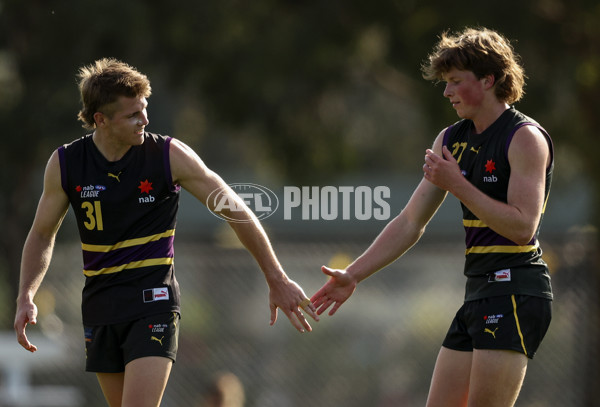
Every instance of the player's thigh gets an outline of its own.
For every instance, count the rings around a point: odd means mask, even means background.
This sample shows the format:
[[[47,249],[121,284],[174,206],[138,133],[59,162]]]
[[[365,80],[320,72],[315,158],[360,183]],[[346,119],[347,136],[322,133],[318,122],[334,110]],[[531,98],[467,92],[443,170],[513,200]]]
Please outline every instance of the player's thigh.
[[[426,407],[466,407],[469,390],[469,383],[473,352],[467,351],[458,351],[442,347],[438,355],[433,374]]]
[[[97,378],[100,385],[102,391],[107,402],[110,407],[121,407],[122,397],[123,393],[124,375],[123,371],[120,373],[97,373]]]
[[[122,407],[157,407],[159,406],[166,387],[173,363],[171,359],[164,357],[145,357],[136,359],[128,363],[125,367],[125,372]]]
[[[518,397],[525,375],[527,367],[528,359],[524,354],[515,351],[505,350],[480,350],[476,349],[473,353],[473,360],[471,372],[471,378],[469,394],[469,407],[512,407]]]

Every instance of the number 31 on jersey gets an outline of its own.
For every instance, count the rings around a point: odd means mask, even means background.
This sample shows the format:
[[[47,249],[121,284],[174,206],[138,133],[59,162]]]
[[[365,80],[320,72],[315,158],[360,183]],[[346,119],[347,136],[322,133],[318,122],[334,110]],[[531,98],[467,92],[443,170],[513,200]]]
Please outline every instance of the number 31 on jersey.
[[[84,222],[84,226],[89,230],[93,230],[95,229],[99,231],[103,231],[103,225],[101,205],[100,201],[88,202],[90,201],[85,201],[81,203],[81,208],[85,210],[88,221]]]

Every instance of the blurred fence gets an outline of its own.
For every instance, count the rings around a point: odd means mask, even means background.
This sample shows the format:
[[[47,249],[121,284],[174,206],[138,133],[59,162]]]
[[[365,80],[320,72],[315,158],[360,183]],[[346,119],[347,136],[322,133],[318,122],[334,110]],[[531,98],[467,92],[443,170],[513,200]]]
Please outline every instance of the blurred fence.
[[[231,383],[239,399],[242,388],[246,407],[343,406],[352,407],[422,406],[425,402],[431,374],[441,341],[462,299],[464,278],[461,274],[463,262],[463,243],[458,240],[442,242],[426,238],[400,260],[361,284],[352,298],[332,317],[323,316],[312,333],[298,334],[281,312],[276,324],[270,328],[266,283],[250,255],[244,250],[211,243],[192,243],[184,239],[176,243],[176,270],[182,290],[183,306],[179,354],[163,402],[164,407],[206,407],[220,374],[229,374],[220,383]],[[592,406],[597,397],[600,326],[598,316],[599,279],[595,256],[597,245],[594,232],[577,230],[542,243],[551,266],[555,293],[554,318],[546,338],[528,369],[528,373],[517,407]],[[27,372],[26,382],[35,388],[71,396],[69,404],[40,403],[35,406],[66,405],[93,407],[105,405],[94,375],[84,372],[84,345],[80,317],[80,294],[83,281],[79,244],[57,244],[52,266],[37,297],[40,325],[29,329],[30,334],[41,334],[63,348],[62,357],[42,360]],[[340,266],[362,252],[369,242],[365,241],[275,242],[274,246],[288,274],[311,295],[326,281],[319,268],[323,263]],[[37,356],[21,351],[23,360]],[[8,378],[5,370],[2,383],[5,389]],[[3,406],[28,404],[11,404],[6,397]]]

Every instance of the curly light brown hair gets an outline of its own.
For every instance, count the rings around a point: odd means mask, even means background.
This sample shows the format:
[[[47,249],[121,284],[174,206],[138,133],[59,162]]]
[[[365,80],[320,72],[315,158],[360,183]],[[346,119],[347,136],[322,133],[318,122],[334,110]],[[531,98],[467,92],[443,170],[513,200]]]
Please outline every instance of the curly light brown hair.
[[[82,107],[78,114],[78,119],[83,122],[83,127],[92,130],[96,128],[94,113],[101,111],[110,117],[114,113],[112,104],[121,96],[130,97],[149,97],[151,93],[151,86],[147,76],[139,72],[134,68],[125,63],[113,58],[102,58],[90,65],[80,68],[78,76],[78,85],[81,97]]]
[[[495,96],[502,102],[511,104],[521,99],[524,93],[525,77],[524,70],[520,62],[520,58],[506,38],[497,32],[486,28],[466,28],[461,32],[452,34],[447,31],[443,32],[433,50],[421,67],[424,79],[435,81],[443,80],[443,75],[453,69],[472,71],[478,79],[488,75],[493,75],[495,82]]]

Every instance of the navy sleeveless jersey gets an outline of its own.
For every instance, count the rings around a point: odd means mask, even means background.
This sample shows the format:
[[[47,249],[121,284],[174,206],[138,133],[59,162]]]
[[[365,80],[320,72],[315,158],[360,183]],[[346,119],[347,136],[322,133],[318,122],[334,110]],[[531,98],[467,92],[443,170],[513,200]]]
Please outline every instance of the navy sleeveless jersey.
[[[109,161],[99,152],[90,134],[58,148],[61,173],[61,182],[75,214],[82,245],[84,274],[86,279],[82,295],[82,312],[84,325],[100,325],[126,322],[157,313],[180,311],[180,292],[174,273],[174,253],[173,246],[179,198],[179,187],[172,182],[169,158],[170,138],[145,132],[143,144],[131,147],[122,159],[113,163]]]
[[[535,235],[527,245],[519,245],[498,234],[476,217],[466,206],[461,203],[465,233],[466,253],[464,274],[468,277],[466,299],[471,300],[495,295],[522,294],[551,298],[552,294],[547,266],[542,259],[542,251],[538,241],[538,236],[542,219],[540,218]],[[549,135],[537,122],[512,108],[505,111],[493,124],[480,134],[475,134],[472,120],[462,120],[449,127],[444,134],[444,143],[458,162],[464,176],[480,190],[492,198],[506,203],[509,179],[511,172],[508,156],[508,148],[516,131],[523,126],[534,126],[541,130],[548,142],[552,159],[546,171],[544,204],[542,218],[549,194],[554,164],[552,143]]]

